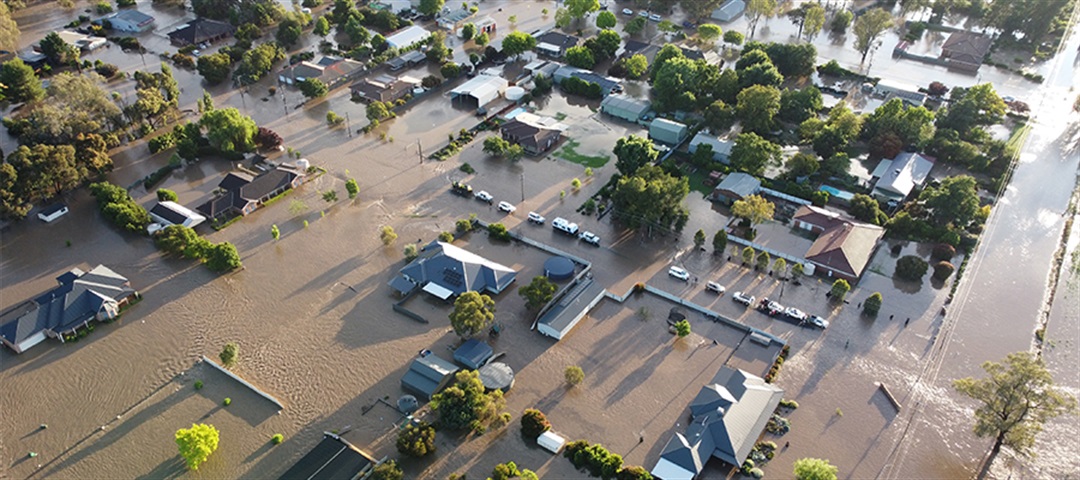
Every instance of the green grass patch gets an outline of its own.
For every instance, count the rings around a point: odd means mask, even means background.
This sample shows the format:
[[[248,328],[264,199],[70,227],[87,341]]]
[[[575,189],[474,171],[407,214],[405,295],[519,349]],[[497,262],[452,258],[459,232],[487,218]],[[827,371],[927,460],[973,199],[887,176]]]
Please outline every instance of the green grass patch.
[[[684,172],[688,179],[690,190],[698,192],[706,196],[712,193],[714,187],[709,186],[705,183],[708,179],[708,174],[709,172],[699,168],[692,172]]]
[[[571,138],[566,140],[564,147],[554,153],[555,157],[592,168],[599,168],[605,165],[610,159],[609,155],[593,156],[585,155],[577,152],[576,148],[580,146],[580,143]]]
[[[1031,129],[1030,125],[1026,123],[1013,131],[1005,146],[1005,152],[1008,157],[1015,158],[1023,144],[1026,140]]]
[[[562,112],[557,112],[554,117],[557,121],[561,121],[567,118],[566,114]]]

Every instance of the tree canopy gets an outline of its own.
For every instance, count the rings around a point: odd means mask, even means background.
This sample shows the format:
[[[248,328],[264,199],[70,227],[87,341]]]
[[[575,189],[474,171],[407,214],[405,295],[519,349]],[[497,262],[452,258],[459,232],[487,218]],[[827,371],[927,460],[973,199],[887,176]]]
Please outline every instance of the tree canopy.
[[[545,276],[535,276],[528,285],[521,286],[518,291],[519,295],[526,300],[526,309],[533,310],[540,308],[552,299],[558,287]]]
[[[192,470],[197,470],[200,465],[205,462],[212,453],[217,449],[219,441],[219,431],[211,425],[205,424],[193,424],[190,429],[179,429],[175,434],[175,441],[178,446],[180,455],[184,458],[188,467]]]
[[[920,193],[919,199],[930,211],[930,218],[939,225],[951,224],[957,227],[965,227],[974,220],[980,204],[977,192],[977,183],[973,177],[965,175],[944,178],[938,187],[928,187]]]
[[[240,113],[238,109],[230,107],[213,110],[205,113],[199,123],[201,127],[206,129],[206,135],[211,145],[223,152],[247,152],[254,148],[254,137],[259,129],[251,118]]]
[[[504,36],[502,42],[502,50],[505,55],[513,57],[535,48],[536,44],[536,38],[524,32],[518,31],[514,31]]]
[[[609,29],[615,27],[617,23],[617,19],[615,15],[611,12],[606,10],[601,12],[597,15],[595,23],[597,27],[603,29]]]
[[[0,92],[4,98],[13,103],[19,103],[39,100],[44,97],[45,91],[41,84],[32,67],[28,66],[19,57],[0,64]]]
[[[758,22],[763,18],[771,18],[776,15],[778,8],[777,0],[747,0],[744,14],[748,21],[750,28],[749,37],[753,37],[755,33]]]
[[[709,23],[698,25],[697,30],[697,36],[704,42],[711,44],[718,40],[722,34],[722,28],[716,25]]]
[[[463,338],[475,336],[488,328],[494,322],[495,303],[489,296],[473,291],[468,291],[459,296],[455,301],[453,310],[449,315],[451,324],[456,334]]]
[[[20,33],[16,21],[12,18],[10,9],[6,2],[0,2],[0,49],[15,52],[18,48]]]
[[[836,480],[837,476],[838,468],[830,464],[828,460],[813,458],[805,458],[797,460],[794,464],[794,475],[796,480]]]
[[[612,195],[616,215],[622,224],[633,230],[645,227],[679,231],[685,224],[689,215],[683,201],[689,192],[688,179],[684,177],[678,178],[669,174],[659,167],[651,165],[645,165],[636,170],[634,174],[625,176],[619,180]]]
[[[873,47],[878,37],[885,31],[893,25],[892,15],[887,11],[879,7],[871,9],[858,16],[855,20],[853,29],[855,36],[855,48],[861,55],[861,62],[865,61],[866,56]]]
[[[731,208],[732,215],[749,220],[753,226],[773,218],[775,211],[775,205],[759,195],[749,195],[743,199],[735,201]]]
[[[435,428],[426,422],[422,421],[415,425],[411,423],[399,431],[396,442],[397,450],[401,453],[413,457],[422,457],[435,452],[436,448],[434,442],[436,433]]]
[[[210,84],[216,84],[220,83],[228,78],[232,68],[232,59],[227,53],[220,52],[201,56],[197,61],[197,72]]]
[[[754,133],[741,133],[736,138],[730,156],[731,166],[735,169],[759,176],[763,174],[767,166],[771,164],[778,164],[781,156],[780,146]]]
[[[456,373],[454,383],[439,393],[433,395],[430,405],[432,410],[437,414],[439,423],[443,427],[449,430],[458,430],[475,426],[474,422],[483,422],[495,417],[506,405],[501,391],[497,389],[489,393],[485,393],[485,389],[476,370],[463,370]]]
[[[653,146],[652,142],[647,138],[635,135],[632,135],[618,139],[613,151],[616,157],[616,168],[622,175],[627,176],[632,175],[642,167],[653,163],[658,157],[659,153]]]
[[[745,131],[757,133],[768,133],[773,129],[774,117],[780,110],[781,92],[776,87],[757,85],[753,85],[741,91],[737,96],[736,112],[738,117],[742,122]]]
[[[582,18],[588,14],[600,10],[600,5],[599,0],[566,0],[564,4],[570,18],[575,19]]]
[[[596,61],[591,50],[584,46],[574,46],[566,50],[565,57],[568,64],[575,67],[583,69],[592,69],[595,65]]]
[[[781,93],[780,104],[780,108],[778,114],[780,119],[794,123],[800,123],[808,119],[816,116],[818,111],[824,109],[823,100],[820,91],[812,85],[799,90],[786,89]]]

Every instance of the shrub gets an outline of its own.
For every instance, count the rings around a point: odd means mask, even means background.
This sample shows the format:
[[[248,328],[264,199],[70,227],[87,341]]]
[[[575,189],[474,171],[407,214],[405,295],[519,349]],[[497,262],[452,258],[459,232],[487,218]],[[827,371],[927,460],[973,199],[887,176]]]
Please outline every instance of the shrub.
[[[358,184],[355,179],[350,178],[346,182],[345,187],[348,193],[348,199],[355,199],[358,194],[359,190]]]
[[[943,260],[935,264],[934,269],[933,278],[940,281],[943,281],[949,278],[955,270],[954,265],[947,261]]]
[[[843,301],[845,296],[851,289],[850,285],[845,279],[837,279],[833,284],[830,293],[830,298],[834,301],[839,302]]]
[[[118,73],[119,69],[116,65],[104,63],[96,65],[94,69],[96,73],[100,74],[107,79],[111,79],[113,77]]]
[[[417,258],[419,253],[416,244],[408,244],[404,247],[403,251],[406,261],[410,262],[416,258]]]
[[[284,438],[282,434],[274,434],[271,439],[271,443],[274,445],[278,445],[282,443]]]
[[[112,5],[106,1],[99,1],[95,6],[96,13],[100,14],[104,14],[111,13],[113,9]]]
[[[929,267],[927,262],[916,256],[912,255],[908,255],[900,258],[897,262],[895,273],[899,278],[911,281],[919,281],[926,273]]]
[[[222,402],[223,406],[227,406],[231,405],[231,399],[230,397],[226,397]]]
[[[551,425],[544,414],[540,411],[535,409],[526,409],[521,417],[522,431],[522,435],[529,439],[534,440],[547,431],[551,430]]]
[[[203,389],[204,384],[201,380],[197,380],[194,382],[194,386],[195,390],[200,390],[202,387]]]
[[[454,234],[448,231],[443,231],[438,235],[438,239],[440,242],[449,243],[453,242],[454,238]]]
[[[177,140],[175,136],[170,131],[157,137],[150,139],[148,143],[148,146],[151,153],[157,153],[163,150],[176,146]]]
[[[509,241],[511,240],[511,235],[503,224],[499,223],[492,223],[488,225],[488,229],[489,235],[493,238],[498,240]]]
[[[426,422],[421,422],[415,425],[409,424],[404,429],[400,430],[396,442],[397,450],[402,454],[417,458],[422,457],[434,452],[436,447],[434,443],[436,431],[435,428]]]
[[[174,191],[167,189],[163,188],[159,188],[156,193],[157,197],[159,201],[170,201],[174,202],[178,201],[178,196]]]
[[[370,480],[403,480],[403,473],[394,460],[389,460],[375,467],[370,477]]]
[[[796,401],[792,400],[782,399],[779,405],[784,408],[792,409],[796,409],[800,406]],[[775,445],[773,448],[775,449]]]
[[[689,322],[685,319],[678,321],[674,325],[678,337],[681,338],[688,336],[691,332],[691,326]]]
[[[584,379],[584,373],[580,366],[572,365],[567,367],[564,371],[564,376],[566,381],[568,385],[572,387],[577,385],[581,383]]]
[[[225,367],[230,368],[236,365],[238,359],[239,349],[238,343],[231,342],[227,343],[219,355],[220,360]]]
[[[874,292],[871,296],[867,298],[863,305],[863,312],[868,315],[875,315],[879,312],[883,302],[883,298],[880,292]]]
[[[345,118],[337,114],[333,111],[329,111],[326,115],[326,120],[328,125],[333,126],[339,125],[345,122]]]
[[[281,137],[276,132],[264,127],[259,127],[253,141],[263,148],[271,149],[279,147],[283,142]],[[270,93],[271,97],[274,93]]]
[[[951,260],[956,254],[956,248],[951,245],[944,243],[935,246],[931,255],[932,260],[939,261],[946,260],[944,261]]]
[[[473,228],[473,224],[471,220],[467,219],[458,219],[455,223],[455,229],[459,234],[466,233],[470,232]]]
[[[390,246],[395,242],[398,237],[394,230],[391,226],[387,225],[380,228],[380,238],[384,246]]]

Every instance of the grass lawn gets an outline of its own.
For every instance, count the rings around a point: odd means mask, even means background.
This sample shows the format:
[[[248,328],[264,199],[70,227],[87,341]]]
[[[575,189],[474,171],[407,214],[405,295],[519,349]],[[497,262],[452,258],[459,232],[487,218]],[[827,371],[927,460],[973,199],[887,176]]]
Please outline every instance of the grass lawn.
[[[564,146],[559,150],[554,153],[555,158],[559,158],[591,168],[599,168],[603,166],[609,161],[610,157],[607,155],[593,156],[589,156],[578,153],[575,149],[580,146],[580,143],[569,137]]]
[[[705,183],[708,178],[709,171],[699,168],[693,170],[695,171],[688,172],[686,167],[684,164],[683,171],[688,178],[690,190],[698,192],[707,197],[713,191],[714,187],[709,186]]]

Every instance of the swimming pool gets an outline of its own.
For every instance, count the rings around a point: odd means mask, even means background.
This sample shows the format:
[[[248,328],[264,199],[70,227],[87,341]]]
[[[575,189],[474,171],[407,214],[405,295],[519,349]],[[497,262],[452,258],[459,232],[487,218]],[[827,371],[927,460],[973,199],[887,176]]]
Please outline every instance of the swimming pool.
[[[854,194],[851,192],[840,190],[834,187],[827,185],[822,185],[818,190],[828,193],[831,199],[833,198],[842,200],[848,202],[853,199]]]

